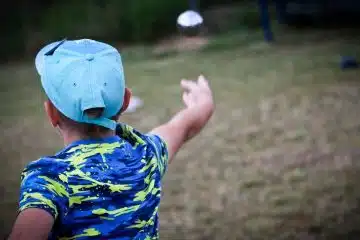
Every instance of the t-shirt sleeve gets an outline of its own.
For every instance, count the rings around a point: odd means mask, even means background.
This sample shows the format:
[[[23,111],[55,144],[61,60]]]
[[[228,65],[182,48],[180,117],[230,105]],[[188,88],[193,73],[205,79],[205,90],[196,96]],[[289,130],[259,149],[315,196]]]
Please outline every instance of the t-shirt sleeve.
[[[149,150],[148,154],[150,154],[149,158],[155,157],[157,160],[157,164],[159,169],[162,177],[164,175],[167,169],[168,161],[168,150],[166,142],[158,136],[153,134],[143,134],[138,131],[130,126],[122,123],[117,125],[116,132],[117,135],[126,140],[133,145],[139,144],[143,145],[143,144],[147,145]]]
[[[155,156],[158,160],[158,164],[160,172],[162,176],[164,175],[167,169],[168,161],[168,151],[166,142],[157,135],[152,134],[148,134],[144,136],[146,136],[147,140],[151,147],[154,152]]]
[[[57,171],[53,164],[52,167],[49,162],[45,160],[39,160],[32,163],[27,166],[22,173],[21,178],[20,197],[19,206],[21,211],[31,208],[43,209],[52,215],[56,219],[58,218],[59,214],[67,211],[68,207],[68,192],[64,181],[62,180],[61,169],[60,167]]]

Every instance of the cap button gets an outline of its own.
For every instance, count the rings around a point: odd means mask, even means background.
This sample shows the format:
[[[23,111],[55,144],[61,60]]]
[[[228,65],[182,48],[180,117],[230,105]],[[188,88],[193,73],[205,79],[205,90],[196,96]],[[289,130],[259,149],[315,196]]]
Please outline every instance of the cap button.
[[[91,61],[94,59],[94,55],[90,54],[86,54],[85,57],[86,60]]]

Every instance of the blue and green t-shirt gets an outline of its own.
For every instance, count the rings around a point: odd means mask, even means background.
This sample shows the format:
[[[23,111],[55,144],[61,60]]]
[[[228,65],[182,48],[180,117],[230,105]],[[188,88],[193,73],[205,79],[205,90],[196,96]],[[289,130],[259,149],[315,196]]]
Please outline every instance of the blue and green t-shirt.
[[[161,179],[167,168],[168,158],[166,144],[157,135],[142,134],[129,126],[121,124],[117,128],[117,135],[109,138],[96,140],[83,140],[73,143],[54,156],[44,157],[29,164],[23,172],[22,177],[20,200],[20,211],[30,208],[39,208],[45,210],[54,217],[55,222],[49,239],[158,239],[158,210],[161,192]]]

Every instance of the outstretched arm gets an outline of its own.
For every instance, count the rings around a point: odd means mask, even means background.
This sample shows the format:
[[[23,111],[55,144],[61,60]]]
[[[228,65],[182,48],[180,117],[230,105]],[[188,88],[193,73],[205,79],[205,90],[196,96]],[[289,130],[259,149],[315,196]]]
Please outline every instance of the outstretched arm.
[[[197,81],[182,80],[181,85],[184,90],[183,97],[183,101],[186,107],[180,111],[168,122],[153,129],[150,133],[157,135],[167,143],[169,160],[170,162],[174,156],[185,142],[189,140],[199,133],[209,120],[213,113],[214,107],[212,92],[206,79],[202,76],[200,76]]]

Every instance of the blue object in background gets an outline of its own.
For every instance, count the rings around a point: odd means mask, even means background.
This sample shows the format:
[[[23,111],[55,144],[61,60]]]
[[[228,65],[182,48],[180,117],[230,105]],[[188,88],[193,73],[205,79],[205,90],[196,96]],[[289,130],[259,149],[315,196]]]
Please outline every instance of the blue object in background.
[[[351,69],[358,68],[359,66],[359,64],[355,57],[351,56],[344,56],[341,58],[340,65],[341,69],[345,70],[346,69]]]
[[[283,24],[285,23],[286,7],[286,0],[275,0],[275,2],[277,18],[279,24]]]
[[[265,41],[270,42],[271,42],[274,40],[273,33],[271,28],[269,12],[269,4],[268,0],[259,0],[259,4],[261,23],[263,28]]]

